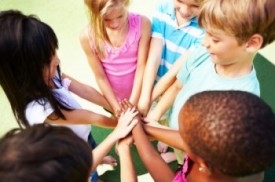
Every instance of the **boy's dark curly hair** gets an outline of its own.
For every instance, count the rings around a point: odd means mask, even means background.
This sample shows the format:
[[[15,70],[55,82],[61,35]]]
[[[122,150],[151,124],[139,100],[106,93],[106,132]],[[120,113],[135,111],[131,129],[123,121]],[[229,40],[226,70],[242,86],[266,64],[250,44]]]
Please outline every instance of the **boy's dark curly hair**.
[[[181,135],[185,141],[190,147],[193,153],[201,157],[211,168],[219,171],[225,175],[237,177],[242,177],[260,172],[272,165],[275,161],[275,117],[270,107],[262,100],[258,97],[250,93],[239,91],[206,91],[193,96],[188,100],[181,110],[179,117],[180,119],[180,131]]]

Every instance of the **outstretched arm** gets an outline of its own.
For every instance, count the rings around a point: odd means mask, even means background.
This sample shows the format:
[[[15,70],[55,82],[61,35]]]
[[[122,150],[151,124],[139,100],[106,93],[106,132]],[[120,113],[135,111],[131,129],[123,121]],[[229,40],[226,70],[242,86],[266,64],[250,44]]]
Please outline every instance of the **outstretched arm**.
[[[151,143],[148,139],[144,131],[140,122],[135,126],[135,127],[132,132],[137,149],[142,161],[151,175],[153,177],[154,181],[163,182],[172,181],[174,177],[174,173],[166,163],[161,157],[157,151],[154,148]]]
[[[94,88],[88,85],[82,83],[67,75],[63,73],[62,76],[62,78],[68,78],[71,82],[69,88],[69,90],[80,97],[93,103],[103,107],[109,110],[110,111],[112,111],[112,107],[109,104],[105,97]]]
[[[157,73],[161,60],[163,41],[162,39],[153,37],[151,40],[150,44],[150,48],[146,65],[144,72],[142,86],[141,94],[138,106],[139,111],[145,116],[146,116],[150,107],[151,101],[151,95],[153,87],[154,82],[156,78]]]
[[[155,181],[162,182],[173,181],[171,180],[175,177],[173,172],[163,159],[162,159],[158,153],[154,148],[151,143],[148,139],[142,127],[142,126],[141,122],[138,122],[132,131],[132,135],[133,135],[136,146],[137,149],[141,159],[143,162],[145,166]],[[124,100],[121,104],[122,109],[129,107],[129,108],[133,107],[131,103],[126,100]],[[135,119],[140,121],[140,117],[136,115]]]
[[[89,31],[88,27],[81,33],[80,38],[80,42],[88,60],[88,62],[95,76],[96,80],[97,83],[102,93],[107,100],[111,106],[114,113],[117,117],[120,113],[120,107],[115,95],[103,68],[101,64],[100,60],[91,47],[91,41],[89,37]]]
[[[115,127],[117,124],[117,120],[110,118],[100,114],[95,113],[91,111],[83,109],[77,109],[73,110],[69,110],[71,111],[65,110],[61,110],[66,119],[66,120],[59,118],[53,113],[51,114],[47,117],[45,122],[52,124],[62,124],[66,125],[77,124],[89,124],[101,127]]]
[[[183,86],[181,82],[178,80],[176,80],[173,84],[164,94],[161,98],[158,103],[154,109],[155,110],[150,111],[147,116],[148,118],[157,121],[159,121],[161,117],[172,105],[173,104],[176,97],[179,92]]]
[[[148,125],[143,125],[144,131],[145,129],[146,134],[157,140],[167,144],[168,145],[174,148],[176,148],[183,151],[185,150],[184,147],[183,142],[181,141],[182,139],[180,135],[178,130],[176,130],[169,128],[164,128],[156,127]]]
[[[109,134],[104,140],[104,141],[99,144],[93,151],[93,165],[91,171],[94,171],[96,167],[100,164],[103,159],[110,150],[111,148],[115,143],[117,141],[122,138],[126,137],[132,130],[133,127],[137,124],[137,120],[133,120],[137,113],[134,109],[129,109],[124,113],[122,113],[119,119],[118,124],[111,134]]]
[[[132,158],[130,148],[133,142],[133,138],[131,135],[121,140],[120,139],[117,145],[117,149],[119,154],[120,162],[120,168],[121,174],[120,172],[121,180],[119,181],[124,182],[137,182],[137,177],[136,172],[134,167]]]
[[[142,33],[141,38],[139,43],[138,52],[137,66],[136,70],[135,75],[132,92],[130,97],[129,100],[132,104],[137,105],[139,100],[141,91],[143,76],[146,63],[148,54],[149,44],[150,46],[151,30],[151,25],[150,21],[147,17],[143,16],[142,15],[141,29]]]
[[[166,74],[162,77],[161,78],[154,87],[153,91],[152,92],[151,100],[153,101],[154,100],[161,95],[177,80],[176,76],[180,69],[183,63],[186,59],[189,53],[189,51],[186,51],[173,65]]]

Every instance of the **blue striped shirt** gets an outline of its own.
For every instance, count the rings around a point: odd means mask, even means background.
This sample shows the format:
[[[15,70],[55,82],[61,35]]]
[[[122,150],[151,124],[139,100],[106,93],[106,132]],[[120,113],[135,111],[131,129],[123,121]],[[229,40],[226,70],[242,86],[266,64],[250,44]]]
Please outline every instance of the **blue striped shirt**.
[[[161,4],[158,5],[157,9],[152,18],[152,37],[162,39],[163,45],[162,57],[161,63],[158,70],[157,76],[157,80],[163,76],[170,68],[174,63],[185,51],[193,49],[199,45],[204,34],[204,30],[199,27],[197,22],[197,18],[193,18],[188,22],[183,25],[178,26],[176,17],[175,12],[173,0],[163,0]]]

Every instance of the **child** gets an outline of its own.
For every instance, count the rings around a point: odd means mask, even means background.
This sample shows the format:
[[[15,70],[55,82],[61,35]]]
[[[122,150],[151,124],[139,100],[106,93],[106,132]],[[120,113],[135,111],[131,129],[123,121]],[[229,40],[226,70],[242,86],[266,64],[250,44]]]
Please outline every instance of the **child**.
[[[178,70],[182,59],[191,51],[200,44],[204,31],[198,26],[197,17],[198,12],[203,0],[164,0],[159,5],[156,12],[153,16],[152,21],[152,38],[147,62],[144,74],[144,80],[143,80],[141,96],[138,105],[139,111],[145,116],[146,116],[152,102],[165,91],[165,88],[159,85],[165,84],[163,82],[170,74],[170,68],[174,67]],[[158,151],[164,154],[161,155],[169,162],[175,159],[175,157],[169,157],[169,153],[166,157],[165,153],[167,150],[167,146],[160,143],[158,143]],[[168,112],[162,116],[160,123],[166,125],[167,123]],[[151,110],[155,107],[157,100],[152,105]],[[161,84],[156,84],[154,88],[153,87],[155,80]]]
[[[145,116],[146,116],[150,107],[152,100],[153,102],[152,95],[153,85],[155,81],[158,81],[161,77],[167,73],[170,68],[176,61],[180,56],[193,49],[199,45],[204,32],[198,25],[196,17],[198,13],[200,5],[202,4],[203,0],[162,0],[158,6],[152,18],[152,39],[150,45],[150,49],[146,66],[144,74],[145,79],[143,81],[142,88],[141,97],[138,104],[140,112]]]
[[[199,25],[205,29],[206,33],[202,43],[204,47],[198,49],[188,56],[187,60],[185,60],[181,69],[177,76],[177,80],[165,93],[159,103],[152,112],[148,114],[148,118],[155,120],[159,120],[162,114],[173,104],[169,118],[169,126],[178,130],[178,116],[180,108],[184,105],[185,101],[192,95],[199,92],[207,90],[241,90],[249,92],[259,96],[260,92],[259,85],[253,65],[253,60],[258,50],[270,43],[274,40],[275,34],[273,34],[275,22],[275,14],[272,7],[274,7],[274,1],[270,0],[260,1],[251,1],[247,0],[241,1],[236,0],[232,1],[218,0],[207,0],[202,7],[199,17]],[[224,26],[224,22],[227,22],[228,26]],[[183,160],[178,157],[178,162]]]
[[[129,13],[126,8],[129,3],[129,0],[84,0],[91,13],[91,22],[83,31],[80,36],[80,42],[95,76],[98,85],[101,91],[111,106],[115,116],[119,116],[121,109],[119,103],[122,99],[126,98],[132,103],[136,105],[139,99],[143,75],[143,71],[145,66],[150,38],[150,22],[148,18],[133,13]]]
[[[190,97],[182,108],[179,115],[179,131],[175,131],[147,126],[144,126],[146,132],[153,137],[170,145],[185,151],[187,155],[185,158],[184,165],[177,171],[176,176],[165,162],[159,156],[147,138],[140,123],[134,128],[132,132],[136,146],[142,160],[155,181],[182,181],[219,182],[217,181],[228,182],[242,181],[257,182],[261,182],[263,177],[263,171],[270,166],[275,163],[275,132],[275,116],[270,107],[258,97],[251,93],[240,91],[205,91],[197,94]],[[127,146],[126,140],[124,147]]]
[[[35,182],[47,182],[51,181],[54,182],[61,181],[72,182],[76,181],[81,182],[87,182],[88,180],[91,168],[93,162],[90,148],[87,144],[68,128],[59,126],[54,127],[49,125],[39,124],[22,130],[23,129],[13,129],[0,139],[0,177],[1,181],[14,181],[18,182],[22,181]]]
[[[107,127],[116,127],[117,121],[102,115],[87,110],[81,109],[81,107],[71,95],[70,91],[85,99],[105,107],[110,108],[104,97],[93,88],[83,84],[75,80],[60,72],[59,67],[60,62],[56,52],[58,42],[55,34],[51,27],[32,16],[25,16],[20,11],[1,11],[0,18],[0,83],[10,102],[13,111],[18,123],[26,127],[40,123],[48,123],[67,126],[71,129],[81,138],[86,141],[94,148],[95,146],[91,133],[91,128],[90,124]],[[115,142],[125,133],[130,126],[126,125],[121,125],[118,130],[114,130],[114,134],[108,136],[103,143],[96,148],[93,153],[94,157],[93,170],[99,164]],[[134,111],[128,111],[126,114],[134,115]]]

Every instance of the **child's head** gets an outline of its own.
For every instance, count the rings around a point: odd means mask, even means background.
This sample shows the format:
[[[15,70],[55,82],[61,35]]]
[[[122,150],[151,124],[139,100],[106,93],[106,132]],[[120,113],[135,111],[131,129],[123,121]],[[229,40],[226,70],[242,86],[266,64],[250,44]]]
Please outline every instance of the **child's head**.
[[[204,0],[174,0],[174,4],[175,10],[180,16],[182,18],[187,21],[191,21],[190,20],[198,15],[200,7]]]
[[[247,92],[237,91],[206,91],[192,96],[186,103],[181,110],[179,117],[179,122],[180,134],[190,150],[186,152],[199,157],[203,160],[208,169],[213,172],[217,172],[227,176],[238,177],[248,176],[262,171],[272,165],[275,161],[275,116],[271,109],[266,103],[256,96]]]
[[[103,56],[104,54],[102,41],[108,41],[110,44],[110,40],[107,33],[106,28],[113,30],[119,30],[126,22],[127,24],[127,10],[126,8],[129,4],[129,0],[84,0],[85,3],[89,9],[91,14],[91,23],[97,50],[100,56]]]
[[[29,124],[26,120],[24,111],[27,104],[33,100],[44,98],[47,98],[54,108],[58,111],[58,107],[54,105],[55,101],[51,93],[48,82],[54,73],[53,67],[56,68],[60,61],[56,57],[56,50],[58,47],[58,40],[52,28],[31,15],[27,16],[18,11],[9,10],[0,12],[0,83],[6,94],[10,102],[13,111],[18,121],[22,122],[25,126]]]
[[[47,182],[52,181],[72,181],[87,182],[92,164],[92,158],[91,151],[86,142],[81,139],[69,129],[65,127],[57,127],[41,124],[22,130],[13,130],[8,133],[2,138],[0,140],[0,177],[1,181],[26,181],[30,182],[35,181]]]
[[[262,37],[262,41],[259,47],[263,47],[275,40],[275,13],[274,9],[275,5],[275,0],[233,0],[229,1],[225,0],[207,0],[202,7],[199,16],[199,25],[207,31],[205,32],[212,32],[217,30],[221,30],[227,34],[235,37],[237,41],[240,45],[245,43],[249,41],[253,35],[258,35]]]

